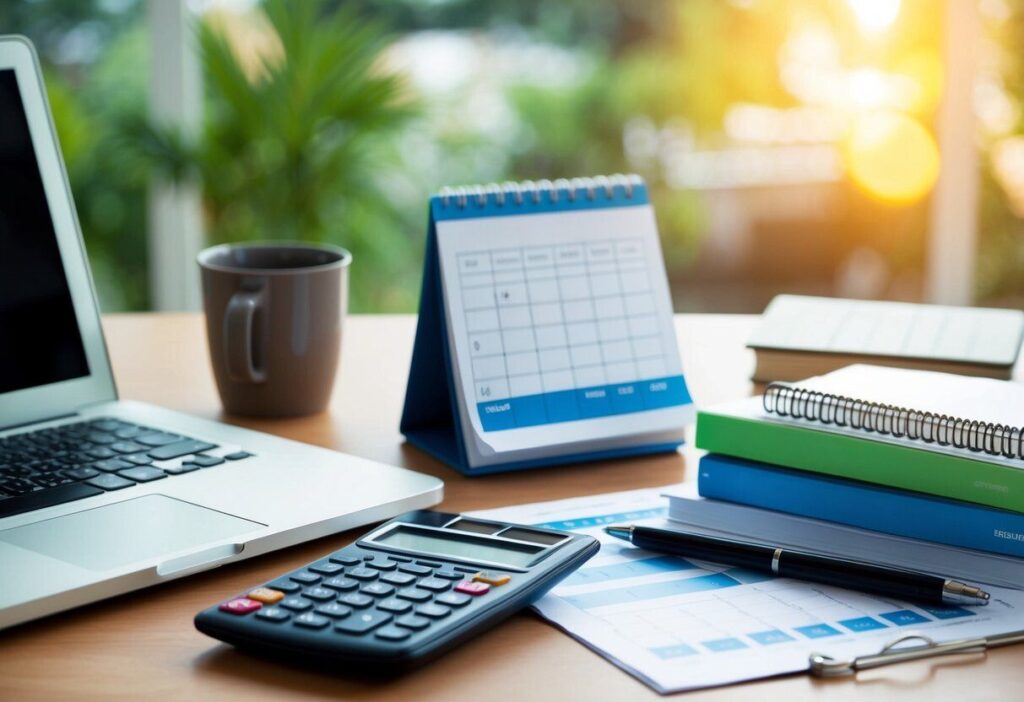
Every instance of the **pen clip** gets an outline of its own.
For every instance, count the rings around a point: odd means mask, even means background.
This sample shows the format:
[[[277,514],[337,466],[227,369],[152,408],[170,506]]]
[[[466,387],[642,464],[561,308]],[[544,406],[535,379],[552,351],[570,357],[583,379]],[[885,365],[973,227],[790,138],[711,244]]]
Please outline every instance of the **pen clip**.
[[[988,646],[985,638],[962,639],[941,643],[921,634],[908,634],[897,639],[884,646],[878,653],[866,655],[840,661],[826,654],[814,653],[809,656],[809,672],[816,677],[837,677],[852,674],[860,670],[864,670],[902,662],[955,654],[984,652]],[[921,641],[920,645],[900,646],[910,641]]]

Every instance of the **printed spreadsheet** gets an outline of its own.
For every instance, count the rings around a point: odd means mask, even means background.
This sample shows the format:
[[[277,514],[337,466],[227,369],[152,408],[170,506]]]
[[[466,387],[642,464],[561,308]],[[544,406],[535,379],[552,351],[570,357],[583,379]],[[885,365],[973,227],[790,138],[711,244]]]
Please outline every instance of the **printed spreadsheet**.
[[[438,222],[438,240],[452,357],[465,419],[481,439],[497,451],[572,442],[590,442],[658,431],[680,431],[692,409],[679,358],[668,285],[652,212],[648,206],[601,210],[501,216]]]

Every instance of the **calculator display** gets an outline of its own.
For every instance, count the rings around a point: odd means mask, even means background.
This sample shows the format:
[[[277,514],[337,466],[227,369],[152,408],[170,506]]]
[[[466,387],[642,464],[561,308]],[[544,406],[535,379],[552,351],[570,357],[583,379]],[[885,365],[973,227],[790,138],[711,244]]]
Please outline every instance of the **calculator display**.
[[[400,525],[372,539],[374,543],[418,553],[476,561],[482,561],[494,564],[520,568],[530,565],[545,548],[537,545],[512,543],[490,538],[455,532],[448,534],[442,532],[405,525]]]

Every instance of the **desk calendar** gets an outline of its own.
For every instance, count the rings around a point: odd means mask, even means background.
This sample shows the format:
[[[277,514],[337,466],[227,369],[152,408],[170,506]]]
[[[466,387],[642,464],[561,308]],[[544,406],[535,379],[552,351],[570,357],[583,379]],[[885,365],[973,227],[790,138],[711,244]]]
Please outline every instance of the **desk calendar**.
[[[462,471],[475,474],[589,459],[676,449],[694,412],[679,358],[668,286],[653,212],[643,182],[638,177],[613,177],[445,190],[432,199],[419,321],[402,425],[409,441]]]

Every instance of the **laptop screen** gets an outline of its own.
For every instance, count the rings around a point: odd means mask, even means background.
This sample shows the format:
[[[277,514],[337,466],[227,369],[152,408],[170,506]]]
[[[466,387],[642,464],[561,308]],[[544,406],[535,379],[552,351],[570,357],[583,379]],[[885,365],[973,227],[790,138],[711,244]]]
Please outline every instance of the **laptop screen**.
[[[89,369],[58,247],[57,241],[14,70],[0,70],[0,394],[89,375]]]

